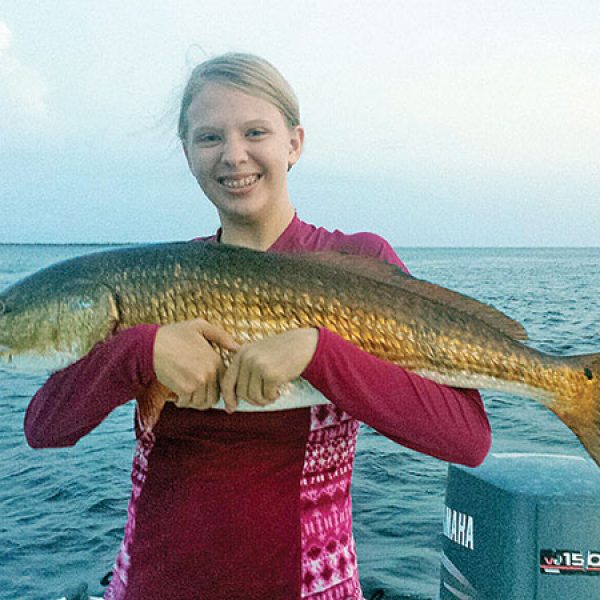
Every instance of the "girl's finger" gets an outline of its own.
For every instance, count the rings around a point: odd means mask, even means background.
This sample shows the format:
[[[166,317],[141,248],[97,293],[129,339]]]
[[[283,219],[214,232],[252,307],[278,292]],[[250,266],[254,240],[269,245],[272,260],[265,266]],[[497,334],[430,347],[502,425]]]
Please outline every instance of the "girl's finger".
[[[176,400],[174,404],[178,407],[181,408],[185,408],[189,406],[191,402],[192,396],[193,395],[179,395]]]
[[[216,343],[225,348],[232,351],[237,351],[240,347],[230,334],[220,327],[214,324],[209,323],[201,319],[197,319],[200,323],[200,327],[202,334],[208,341]]]
[[[236,384],[238,376],[240,361],[239,354],[236,354],[233,358],[228,368],[224,372],[220,384],[221,393],[223,397],[226,409],[229,414],[233,413],[237,409],[238,401],[236,393]]]
[[[248,387],[248,392],[247,401],[251,404],[257,406],[261,406],[265,404],[265,399],[263,393],[263,380],[259,370],[254,370],[249,374]]]
[[[236,395],[238,399],[242,399],[248,401],[250,400],[249,390],[250,380],[250,376],[251,374],[247,365],[247,361],[241,360],[240,358],[239,370],[237,376],[237,380],[235,385]]]
[[[206,394],[206,408],[210,408],[214,406],[218,402],[219,398],[219,389],[218,378],[212,382],[207,385]]]
[[[263,394],[266,401],[265,404],[269,404],[275,401],[279,397],[280,393],[279,386],[276,382],[272,381],[263,381]]]

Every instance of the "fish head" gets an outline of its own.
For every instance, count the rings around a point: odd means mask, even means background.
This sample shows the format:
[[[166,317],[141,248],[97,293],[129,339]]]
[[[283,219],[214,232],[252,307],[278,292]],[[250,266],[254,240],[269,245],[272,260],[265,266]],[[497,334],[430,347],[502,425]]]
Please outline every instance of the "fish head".
[[[115,329],[118,322],[118,311],[112,290],[100,283],[83,279],[67,279],[60,277],[60,273],[50,273],[43,271],[17,283],[0,293],[0,362],[24,370],[53,370],[63,367],[84,355],[97,343],[109,337]]]

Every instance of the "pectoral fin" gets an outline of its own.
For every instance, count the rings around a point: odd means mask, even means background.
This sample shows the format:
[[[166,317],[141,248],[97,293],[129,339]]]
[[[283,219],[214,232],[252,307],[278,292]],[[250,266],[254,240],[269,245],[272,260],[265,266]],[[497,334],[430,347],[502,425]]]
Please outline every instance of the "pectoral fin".
[[[143,431],[150,431],[154,428],[158,421],[161,413],[166,402],[169,398],[175,398],[175,394],[159,382],[156,379],[150,386],[137,396],[138,412],[141,427]]]

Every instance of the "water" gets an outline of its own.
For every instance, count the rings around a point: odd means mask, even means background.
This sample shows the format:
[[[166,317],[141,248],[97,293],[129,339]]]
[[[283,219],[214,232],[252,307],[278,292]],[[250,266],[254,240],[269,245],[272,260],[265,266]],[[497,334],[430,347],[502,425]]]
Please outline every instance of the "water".
[[[0,371],[0,536],[0,600],[49,600],[57,597],[60,590],[86,580],[92,592],[101,593],[100,579],[110,569],[122,536],[130,487],[129,475],[134,446],[131,403],[115,411],[101,426],[70,449],[33,451],[26,444],[21,429],[27,401],[44,380],[44,375],[24,375],[5,370]],[[560,354],[599,352],[600,344],[600,249],[397,249],[413,274],[487,301],[524,323],[529,333],[533,347]],[[385,590],[384,600],[430,600],[437,595],[441,523],[447,466],[442,462],[405,449],[364,427],[359,440],[353,489],[355,524],[362,584],[367,598],[378,589]],[[586,456],[575,437],[557,418],[533,401],[502,394],[485,393],[484,397],[494,432],[493,451],[556,452]],[[100,246],[5,246],[0,246],[0,289],[51,262],[104,248]]]

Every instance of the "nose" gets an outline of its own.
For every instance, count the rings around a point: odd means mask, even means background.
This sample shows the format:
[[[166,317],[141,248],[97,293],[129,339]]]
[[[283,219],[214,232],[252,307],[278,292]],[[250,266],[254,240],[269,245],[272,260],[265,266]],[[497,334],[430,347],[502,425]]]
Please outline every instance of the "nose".
[[[248,160],[248,156],[246,147],[246,143],[244,139],[237,136],[233,136],[226,139],[223,148],[221,159],[223,163],[229,166],[236,166],[242,164]]]

